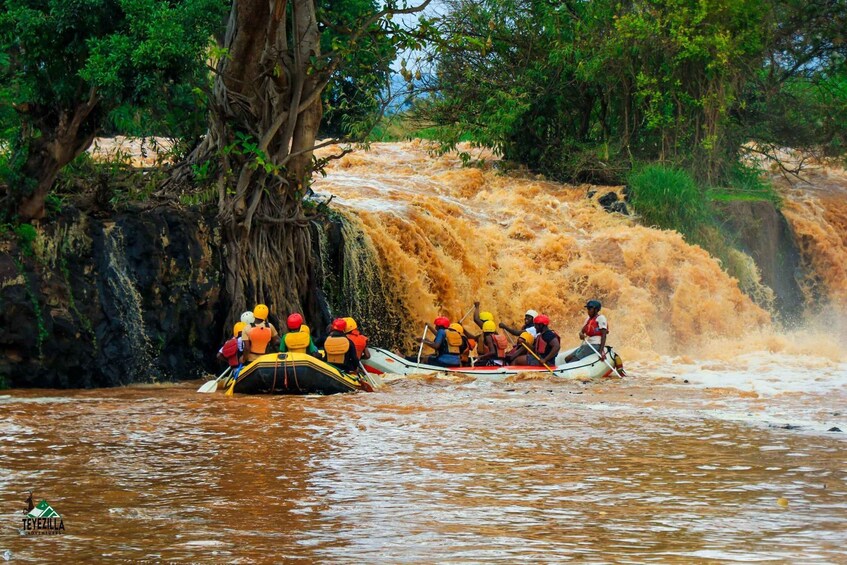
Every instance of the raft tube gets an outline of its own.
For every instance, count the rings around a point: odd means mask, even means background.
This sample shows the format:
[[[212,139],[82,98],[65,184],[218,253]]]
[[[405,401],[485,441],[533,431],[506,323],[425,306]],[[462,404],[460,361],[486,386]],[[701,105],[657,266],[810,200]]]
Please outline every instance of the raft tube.
[[[313,356],[302,353],[287,353],[265,354],[243,368],[234,384],[233,392],[241,394],[322,394],[327,395],[365,389],[358,375],[345,373]]]
[[[409,361],[403,357],[388,350],[377,348],[369,348],[371,355],[370,359],[364,361],[366,370],[379,374],[390,374],[404,376],[417,374],[444,373],[459,375],[472,376],[478,379],[497,382],[521,373],[536,372],[550,373],[546,368],[534,366],[497,366],[475,367],[453,367],[447,368]],[[571,353],[573,349],[561,353],[556,357],[561,363],[551,368],[553,372],[552,377],[564,379],[596,379],[613,375],[611,368],[595,354],[572,363],[564,363],[564,357]],[[613,358],[612,349],[608,347],[607,358],[610,362]]]

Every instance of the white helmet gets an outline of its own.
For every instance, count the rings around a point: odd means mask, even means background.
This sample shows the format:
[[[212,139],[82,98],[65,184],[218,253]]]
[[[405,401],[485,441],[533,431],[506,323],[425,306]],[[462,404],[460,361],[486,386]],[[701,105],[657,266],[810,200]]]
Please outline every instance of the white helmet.
[[[537,315],[538,317],[538,312],[534,310],[531,309],[526,311],[525,316],[530,316],[534,319]]]
[[[239,321],[243,322],[248,325],[253,324],[255,320],[255,317],[252,311],[245,311],[241,316]]]

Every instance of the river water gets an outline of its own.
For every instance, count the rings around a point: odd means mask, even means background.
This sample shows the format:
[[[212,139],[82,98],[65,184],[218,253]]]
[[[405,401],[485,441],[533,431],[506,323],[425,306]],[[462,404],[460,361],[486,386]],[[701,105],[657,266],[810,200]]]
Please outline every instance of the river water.
[[[85,562],[127,560],[229,562],[243,563],[281,561],[372,563],[612,561],[617,562],[847,562],[847,442],[843,433],[825,431],[836,424],[846,431],[847,365],[834,362],[806,370],[801,358],[773,363],[752,355],[746,371],[734,372],[681,360],[632,365],[633,378],[586,384],[545,379],[490,383],[430,377],[394,381],[381,392],[317,397],[231,397],[196,394],[200,382],[87,391],[14,391],[0,399],[0,555],[13,560]],[[45,498],[63,518],[64,535],[20,536],[24,500],[31,489],[36,502]]]
[[[647,228],[626,217],[608,214],[586,197],[591,187],[567,187],[525,174],[503,174],[490,164],[466,169],[455,156],[432,157],[420,143],[382,144],[334,162],[315,190],[330,194],[359,228],[391,291],[392,315],[415,326],[441,313],[458,319],[475,299],[504,322],[517,325],[528,307],[546,312],[569,347],[582,322],[584,300],[600,297],[611,326],[610,342],[622,351],[631,378],[590,383],[536,379],[488,383],[434,376],[396,380],[379,392],[317,397],[251,397],[196,394],[200,382],[82,391],[13,390],[0,395],[0,559],[38,562],[161,561],[261,563],[282,561],[366,563],[593,562],[726,562],[847,563],[847,359],[844,354],[847,239],[847,175],[831,175],[784,191],[785,210],[818,283],[815,301],[830,300],[802,329],[784,332],[750,296],[758,296],[754,271],[744,292],[713,258],[675,233]],[[62,515],[64,533],[51,536],[21,535],[27,492]],[[381,321],[363,319],[365,332]]]

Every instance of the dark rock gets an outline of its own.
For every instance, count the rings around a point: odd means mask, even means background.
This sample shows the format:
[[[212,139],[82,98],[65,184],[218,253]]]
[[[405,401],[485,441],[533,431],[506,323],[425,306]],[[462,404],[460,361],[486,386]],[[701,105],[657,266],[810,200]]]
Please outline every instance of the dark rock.
[[[589,190],[587,193],[587,197],[588,199],[592,199],[597,193],[597,191],[595,190]]]
[[[628,209],[626,203],[622,201],[618,201],[611,204],[611,205],[608,209],[609,212],[613,212],[618,213],[625,215],[629,215]]]
[[[784,322],[790,325],[801,321],[805,299],[801,283],[804,279],[803,267],[799,250],[795,237],[787,221],[780,211],[769,201],[739,201],[726,202],[719,205],[727,229],[734,236],[740,248],[751,256],[760,270],[762,282],[774,291],[776,308]]]
[[[837,427],[833,427],[827,430],[829,432],[841,432],[843,431],[839,428]]]
[[[621,192],[623,196],[623,200],[626,202],[630,202],[631,198],[631,188],[627,185],[626,185],[622,188]]]
[[[685,383],[689,383],[689,380],[688,379],[684,379],[683,382]]]
[[[598,202],[606,211],[610,211],[611,207],[613,203],[618,202],[619,198],[616,192],[609,192],[599,198]]]

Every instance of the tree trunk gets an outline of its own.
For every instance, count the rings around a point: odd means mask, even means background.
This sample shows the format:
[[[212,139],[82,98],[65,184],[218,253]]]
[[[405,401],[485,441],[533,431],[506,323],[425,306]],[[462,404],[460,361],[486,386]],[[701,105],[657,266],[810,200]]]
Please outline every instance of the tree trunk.
[[[96,90],[92,89],[86,102],[80,104],[71,111],[64,110],[55,112],[48,109],[41,109],[44,117],[32,119],[42,136],[31,141],[27,150],[28,156],[22,172],[24,177],[36,181],[34,189],[30,192],[22,193],[18,200],[17,207],[18,216],[24,221],[43,218],[45,213],[45,200],[60,170],[66,165],[89,148],[95,137],[97,120],[94,111],[98,108],[99,100]]]
[[[234,0],[223,45],[229,53],[218,63],[209,132],[205,140],[189,158],[189,162],[197,164],[213,158],[219,163],[219,219],[222,224],[226,270],[226,292],[230,301],[230,322],[259,302],[267,304],[273,314],[282,317],[293,311],[302,311],[316,285],[312,279],[310,222],[302,203],[302,196],[308,188],[312,172],[312,152],[322,115],[320,92],[324,86],[318,73],[308,72],[320,54],[319,34],[313,0]]]

